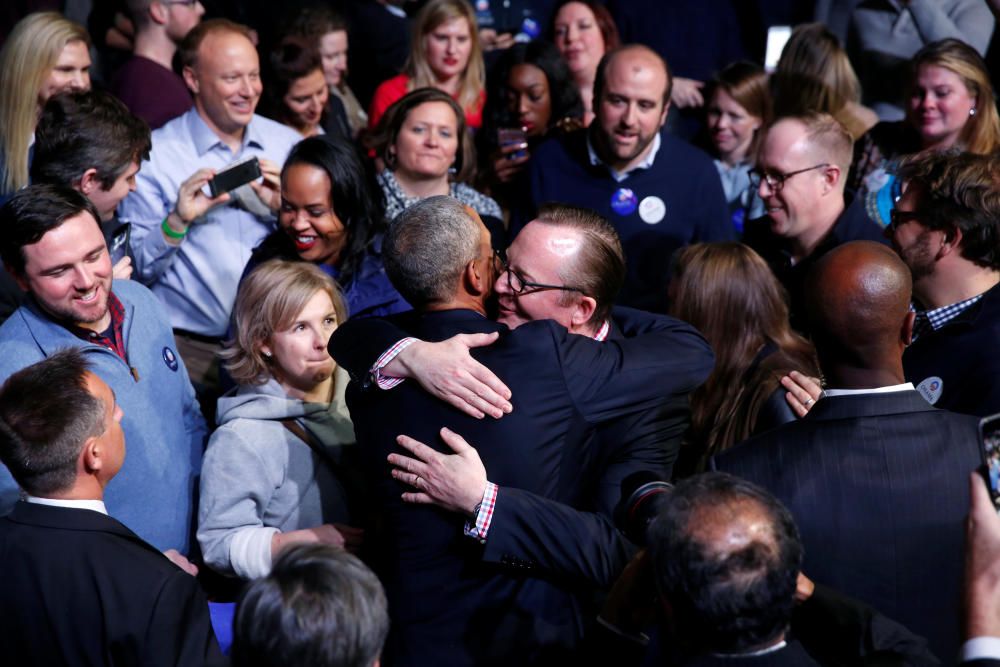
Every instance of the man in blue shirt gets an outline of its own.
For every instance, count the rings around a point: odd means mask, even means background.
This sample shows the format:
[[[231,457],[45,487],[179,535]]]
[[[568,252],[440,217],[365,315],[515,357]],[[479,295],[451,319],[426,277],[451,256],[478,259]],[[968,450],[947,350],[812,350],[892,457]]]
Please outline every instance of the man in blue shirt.
[[[717,172],[709,157],[681,140],[661,131],[667,115],[672,82],[666,62],[646,46],[625,46],[606,55],[599,64],[594,90],[595,119],[590,127],[547,142],[537,149],[529,169],[531,192],[528,210],[517,212],[514,225],[516,231],[534,217],[535,210],[544,202],[559,201],[593,209],[611,221],[621,238],[625,250],[627,269],[626,281],[618,300],[622,304],[658,311],[666,310],[669,258],[676,249],[694,242],[728,240],[736,236],[728,219],[726,202]]]
[[[300,136],[289,128],[253,114],[262,92],[258,55],[244,26],[220,19],[203,22],[190,31],[180,48],[185,80],[194,97],[194,108],[153,132],[151,153],[137,177],[137,189],[121,204],[120,218],[133,223],[132,241],[136,262],[136,278],[149,286],[163,303],[178,338],[178,347],[195,382],[209,384],[219,340],[225,335],[240,276],[254,248],[273,230],[279,197],[276,186],[281,163]],[[215,173],[238,161],[254,157],[260,159],[266,185],[256,182],[213,199],[203,189]]]
[[[194,498],[207,430],[187,374],[177,354],[172,333],[160,303],[149,290],[131,280],[112,281],[111,261],[100,227],[98,209],[83,194],[62,186],[35,184],[17,192],[0,211],[0,223],[5,231],[0,241],[0,256],[4,265],[30,297],[0,328],[0,381],[23,368],[68,347],[79,348],[97,376],[112,388],[125,414],[121,423],[130,446],[127,460],[104,496],[109,512],[158,549],[187,552],[193,534]],[[18,498],[18,487],[6,468],[0,468],[0,515],[10,510]]]

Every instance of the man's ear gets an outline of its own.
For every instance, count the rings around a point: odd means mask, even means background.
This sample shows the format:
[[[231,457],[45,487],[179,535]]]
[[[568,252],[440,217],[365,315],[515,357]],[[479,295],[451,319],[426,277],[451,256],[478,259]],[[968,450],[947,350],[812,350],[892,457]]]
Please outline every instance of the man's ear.
[[[193,95],[198,95],[200,88],[197,75],[190,66],[185,66],[182,71],[182,75],[186,85]]]
[[[941,248],[939,250],[937,259],[942,258],[954,252],[958,252],[960,247],[963,236],[961,229],[956,226],[951,227],[943,230],[943,236]]]
[[[477,295],[487,293],[489,289],[490,281],[486,271],[482,267],[479,259],[468,262],[463,272],[463,279],[466,284],[466,288],[469,293]]]
[[[150,5],[148,9],[148,14],[152,21],[157,24],[163,25],[167,23],[169,19],[169,9],[167,5],[158,0],[154,0]]]
[[[574,329],[582,326],[589,322],[596,310],[596,301],[593,297],[587,296],[581,296],[577,303],[571,316],[571,323]]]
[[[88,475],[93,475],[103,468],[104,464],[104,451],[97,437],[90,437],[85,442],[81,450],[78,466],[79,470]]]
[[[906,315],[904,319],[900,334],[901,341],[905,347],[911,345],[916,313],[910,310]]]
[[[77,185],[75,183],[75,188],[84,195],[89,197],[95,191],[103,188],[97,176],[97,169],[92,167],[86,170],[80,178]]]
[[[824,187],[824,191],[827,192],[834,189],[840,182],[843,176],[843,171],[840,166],[832,163],[823,170]]]

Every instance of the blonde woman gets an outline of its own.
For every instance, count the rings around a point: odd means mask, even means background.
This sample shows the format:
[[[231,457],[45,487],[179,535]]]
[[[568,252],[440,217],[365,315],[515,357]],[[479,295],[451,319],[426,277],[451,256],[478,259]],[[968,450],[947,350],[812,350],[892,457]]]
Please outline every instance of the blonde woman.
[[[207,564],[219,572],[251,580],[268,574],[273,558],[291,543],[320,542],[352,549],[360,547],[361,531],[348,525],[356,499],[351,460],[354,450],[354,434],[343,397],[349,377],[337,368],[325,349],[330,335],[347,316],[340,292],[325,273],[312,263],[274,260],[257,267],[243,283],[234,308],[235,336],[223,353],[228,370],[239,386],[218,400],[218,428],[212,436],[203,462],[197,536]]]
[[[485,101],[485,70],[475,17],[469,3],[464,0],[431,0],[420,11],[414,20],[410,54],[403,73],[382,83],[375,91],[369,114],[369,128],[374,130],[387,109],[407,93],[420,88],[431,87],[444,91],[454,99],[464,111],[467,126],[476,130],[482,125],[482,112]]]
[[[91,63],[89,52],[90,40],[85,28],[55,12],[42,12],[28,15],[17,24],[0,51],[0,133],[0,199],[28,184],[29,153],[41,108],[47,100],[58,92],[90,90],[89,70]]]

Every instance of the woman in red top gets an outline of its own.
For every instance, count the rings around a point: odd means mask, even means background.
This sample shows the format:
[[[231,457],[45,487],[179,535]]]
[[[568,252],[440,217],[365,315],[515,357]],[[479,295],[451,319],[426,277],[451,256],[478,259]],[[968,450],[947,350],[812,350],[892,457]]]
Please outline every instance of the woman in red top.
[[[451,95],[464,110],[467,126],[477,129],[481,126],[483,105],[485,101],[485,71],[475,18],[469,3],[462,0],[432,0],[423,7],[414,20],[410,54],[403,73],[382,83],[375,91],[369,114],[369,128],[374,129],[388,107],[412,90],[427,87],[437,88]]]

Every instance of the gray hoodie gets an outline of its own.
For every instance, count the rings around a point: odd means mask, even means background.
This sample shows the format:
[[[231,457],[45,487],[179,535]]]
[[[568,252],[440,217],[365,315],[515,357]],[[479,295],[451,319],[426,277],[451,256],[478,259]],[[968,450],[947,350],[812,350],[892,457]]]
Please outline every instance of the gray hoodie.
[[[271,539],[275,533],[313,527],[326,523],[349,523],[345,489],[327,463],[280,422],[285,419],[295,419],[325,446],[330,456],[342,464],[349,461],[355,438],[343,395],[350,377],[338,367],[335,376],[335,396],[330,405],[310,404],[289,397],[274,379],[260,386],[244,385],[229,392],[218,400],[218,428],[210,439],[202,467],[197,538],[207,564],[220,572],[250,579],[265,576],[271,568]]]

